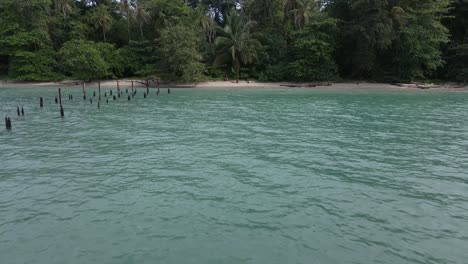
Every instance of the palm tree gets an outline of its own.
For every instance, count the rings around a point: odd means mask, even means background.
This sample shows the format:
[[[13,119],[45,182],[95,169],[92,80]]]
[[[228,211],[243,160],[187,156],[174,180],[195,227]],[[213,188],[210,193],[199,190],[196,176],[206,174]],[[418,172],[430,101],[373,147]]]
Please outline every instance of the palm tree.
[[[255,22],[249,21],[242,15],[237,15],[233,9],[229,14],[225,16],[225,24],[224,28],[219,28],[220,34],[215,41],[216,46],[220,47],[220,52],[216,58],[214,64],[217,65],[223,65],[230,61],[236,72],[236,82],[239,82],[239,75],[241,64],[247,65],[253,63],[257,58],[257,51],[261,45],[259,41],[253,37],[250,31]]]
[[[143,24],[148,24],[150,21],[151,17],[146,8],[147,7],[143,5],[145,4],[137,4],[136,7],[134,14],[134,19],[138,22],[140,31],[141,40],[143,40]]]
[[[106,37],[106,32],[110,30],[112,22],[112,18],[104,5],[101,5],[96,8],[95,19],[95,26],[102,29],[104,40],[104,42],[107,42]]]
[[[131,14],[135,8],[136,4],[135,0],[121,0],[118,5],[118,8],[121,13],[125,16],[127,20],[127,23],[128,39],[130,43],[130,25],[132,17],[132,14]]]
[[[214,19],[210,16],[210,13],[205,5],[201,6],[196,10],[198,11],[198,15],[200,18],[199,22],[201,30],[205,33],[208,39],[208,43],[210,44],[214,43],[216,35],[216,23]]]
[[[55,0],[54,2],[56,15],[60,14],[62,15],[65,20],[69,14],[70,15],[73,11],[74,9],[74,4],[72,0]]]
[[[305,26],[309,21],[311,17],[313,12],[318,7],[317,0],[286,0],[284,7],[284,14],[285,18],[291,20],[296,28],[301,28]]]

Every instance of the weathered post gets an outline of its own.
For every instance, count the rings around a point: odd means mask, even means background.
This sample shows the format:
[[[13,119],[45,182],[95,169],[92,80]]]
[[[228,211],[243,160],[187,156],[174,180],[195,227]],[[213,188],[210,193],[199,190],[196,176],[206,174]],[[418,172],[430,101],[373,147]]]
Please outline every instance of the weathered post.
[[[104,96],[106,99],[107,95],[107,92],[105,92]]]
[[[8,118],[6,115],[5,119],[5,123],[6,127],[7,130],[11,130],[12,126],[11,124],[11,120],[9,116]]]
[[[147,96],[145,92],[144,94],[144,98],[148,97]]]
[[[63,109],[62,100],[62,90],[63,89],[59,88],[59,94],[60,110],[60,116],[63,117],[65,116]]]
[[[100,101],[101,99],[101,88],[100,81],[98,81],[98,86],[99,94],[98,92],[99,96],[98,100]]]
[[[97,92],[93,91],[93,97],[96,97],[96,93]]]
[[[92,104],[92,99],[90,97],[90,104]]]
[[[25,108],[21,107],[21,113],[23,117],[24,115],[24,109]]]
[[[117,79],[117,92],[120,93],[119,79],[118,81]]]
[[[114,102],[116,100],[116,96],[114,94],[113,98]],[[119,96],[120,98],[120,93]]]
[[[64,111],[62,103],[62,99],[61,88],[58,88],[59,97],[60,109],[60,113],[61,117],[64,117]]]
[[[20,109],[18,105],[17,108],[17,115],[20,116]]]
[[[111,89],[110,91],[110,95],[112,96],[113,95],[113,91]]]
[[[172,93],[171,92],[169,87],[168,90],[168,94]]]
[[[128,95],[128,101],[130,101],[130,95]]]
[[[146,80],[146,90],[147,88],[146,94],[149,94],[149,82],[150,81]]]
[[[86,96],[85,85],[85,81],[83,81],[82,84],[83,98],[83,100],[86,100]]]
[[[106,98],[106,104],[108,104],[108,98]]]
[[[43,107],[43,103],[44,103],[43,97],[40,97],[40,107],[42,108]]]
[[[55,104],[58,104],[58,100],[56,96],[55,99]]]
[[[160,91],[159,86],[156,93],[157,97],[160,93]]]
[[[97,104],[99,110],[100,108],[100,101],[98,101],[98,106]]]

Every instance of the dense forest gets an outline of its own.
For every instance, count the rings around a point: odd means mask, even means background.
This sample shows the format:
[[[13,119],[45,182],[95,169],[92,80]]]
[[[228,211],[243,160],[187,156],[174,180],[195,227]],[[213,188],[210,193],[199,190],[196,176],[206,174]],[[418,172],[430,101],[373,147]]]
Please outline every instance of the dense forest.
[[[263,81],[314,81],[348,79],[358,80],[362,79],[389,82],[434,79],[468,82],[468,0],[236,0],[0,0],[0,79],[36,81],[74,79],[86,80],[156,76],[162,80],[185,81],[252,78]]]

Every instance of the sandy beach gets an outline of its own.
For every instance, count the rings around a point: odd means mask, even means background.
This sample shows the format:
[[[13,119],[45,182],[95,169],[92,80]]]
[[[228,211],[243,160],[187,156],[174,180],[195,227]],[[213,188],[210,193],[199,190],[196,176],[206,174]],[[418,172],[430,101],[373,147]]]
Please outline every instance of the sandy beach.
[[[239,84],[234,81],[208,81],[204,82],[182,84],[176,83],[161,83],[159,87],[164,88],[168,87],[173,88],[192,88],[203,89],[252,88],[280,88],[285,89],[289,88],[310,89],[333,90],[421,90],[419,91],[435,90],[468,91],[468,85],[454,84],[450,83],[438,85],[430,84],[418,84],[414,83],[408,84],[393,84],[381,83],[359,82],[336,82],[332,83],[328,82],[310,83],[275,82],[239,81]],[[5,88],[58,87],[72,87],[81,88],[83,84],[79,81],[68,80],[60,82],[26,82],[0,81],[0,88]],[[117,80],[100,81],[102,87],[117,87]],[[121,88],[127,87],[131,87],[132,80],[122,79],[118,81]],[[145,80],[133,80],[135,87],[145,87]],[[98,82],[87,82],[86,87],[96,87]]]

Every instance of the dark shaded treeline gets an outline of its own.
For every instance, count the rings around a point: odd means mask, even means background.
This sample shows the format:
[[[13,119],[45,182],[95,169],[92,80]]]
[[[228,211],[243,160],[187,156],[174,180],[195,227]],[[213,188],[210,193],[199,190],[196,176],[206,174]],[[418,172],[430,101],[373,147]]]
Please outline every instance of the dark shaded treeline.
[[[468,0],[462,0],[273,0],[75,0],[0,0],[0,76],[7,79],[39,81],[75,78],[87,80],[139,76],[157,76],[165,80],[188,81],[207,79],[240,78],[253,78],[266,81],[315,81],[341,79],[370,79],[378,81],[422,80],[432,78],[467,82],[468,78]]]

